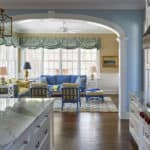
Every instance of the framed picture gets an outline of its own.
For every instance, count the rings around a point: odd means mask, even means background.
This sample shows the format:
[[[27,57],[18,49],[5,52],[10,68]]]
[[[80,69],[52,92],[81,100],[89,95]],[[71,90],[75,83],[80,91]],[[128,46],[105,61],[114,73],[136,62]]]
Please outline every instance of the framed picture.
[[[105,68],[105,67],[110,68],[117,68],[118,66],[118,56],[102,56],[102,67]]]

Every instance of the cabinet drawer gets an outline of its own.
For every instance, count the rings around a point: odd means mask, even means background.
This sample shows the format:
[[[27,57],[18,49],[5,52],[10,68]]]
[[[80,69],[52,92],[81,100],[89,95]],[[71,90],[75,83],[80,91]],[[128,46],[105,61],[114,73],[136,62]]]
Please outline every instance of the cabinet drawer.
[[[40,123],[40,124],[36,126],[33,132],[33,136],[32,134],[33,138],[32,143],[33,144],[33,148],[31,149],[38,149],[39,148],[44,137],[49,134],[49,125],[50,127],[49,122],[49,116],[45,115],[44,117],[43,115],[43,118]]]
[[[30,139],[30,135],[29,131],[27,132],[25,132],[22,136],[21,135],[17,141],[14,142],[16,143],[14,143],[12,148],[10,149],[13,150],[28,150],[29,148]]]
[[[144,136],[143,144],[144,142],[143,147],[143,149],[146,150],[150,150],[150,144],[148,144],[149,140],[148,142],[147,140]]]
[[[148,145],[150,146],[150,129],[146,123],[145,122],[144,129],[144,138]]]

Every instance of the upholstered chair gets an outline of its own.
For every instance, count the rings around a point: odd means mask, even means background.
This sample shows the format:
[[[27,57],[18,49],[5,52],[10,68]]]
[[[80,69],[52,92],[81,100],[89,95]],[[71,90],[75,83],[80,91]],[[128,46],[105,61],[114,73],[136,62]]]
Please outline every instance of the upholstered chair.
[[[77,113],[79,109],[79,103],[81,107],[80,94],[79,85],[74,83],[64,83],[62,86],[62,95],[61,93],[62,97],[62,109],[63,111],[64,103],[76,103],[77,105]]]
[[[30,86],[30,97],[41,98],[41,97],[44,98],[48,97],[48,85],[44,83],[32,83]]]

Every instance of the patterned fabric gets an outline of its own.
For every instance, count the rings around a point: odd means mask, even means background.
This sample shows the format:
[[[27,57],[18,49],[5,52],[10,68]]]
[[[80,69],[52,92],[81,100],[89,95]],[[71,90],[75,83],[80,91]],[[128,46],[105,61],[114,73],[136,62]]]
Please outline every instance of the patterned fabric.
[[[104,91],[102,90],[98,90],[96,91],[88,91],[87,90],[86,95],[92,95],[90,96],[95,95],[103,95],[104,93]]]
[[[74,88],[78,88],[79,86],[79,84],[75,83],[64,83],[63,82],[62,87]]]
[[[77,101],[78,97],[78,93],[79,95],[78,90],[79,92],[78,88],[62,88],[62,96],[63,100],[67,101],[71,100],[69,101]]]
[[[0,85],[0,96],[1,94],[4,95],[6,94],[6,97],[15,97],[15,93],[16,95],[15,90],[15,85],[13,84],[7,84],[3,85]]]
[[[7,94],[8,92],[8,88],[0,88],[0,94]]]
[[[21,35],[23,36],[19,36],[20,43],[20,47],[25,48],[30,48],[34,49],[41,48],[51,49],[62,48],[69,49],[82,48],[90,49],[95,48],[100,49],[100,39],[94,38],[57,38],[47,37],[43,37],[37,36],[39,37],[31,36],[25,36]]]
[[[62,111],[63,109],[64,103],[76,103],[77,105],[77,112],[78,110],[78,103],[79,105],[79,102],[81,107],[80,95],[80,91],[78,87],[77,88],[78,84],[74,84],[74,86],[75,86],[77,87],[62,87]],[[73,86],[73,84],[71,84],[72,86]]]
[[[117,106],[114,103],[110,97],[104,97],[104,102],[100,101],[102,100],[97,99],[93,99],[87,103],[85,98],[81,98],[81,102],[82,104],[80,108],[80,112],[118,112]],[[64,107],[63,111],[66,112],[75,112],[76,110],[76,105],[75,105],[72,103],[66,103],[64,106]],[[53,110],[56,112],[60,112],[62,111],[61,106],[61,98],[57,98],[54,102],[53,106]]]
[[[37,83],[33,83],[35,84],[31,84],[30,89],[30,97],[39,97],[37,98],[44,97],[48,97],[48,85],[43,83],[39,84]]]

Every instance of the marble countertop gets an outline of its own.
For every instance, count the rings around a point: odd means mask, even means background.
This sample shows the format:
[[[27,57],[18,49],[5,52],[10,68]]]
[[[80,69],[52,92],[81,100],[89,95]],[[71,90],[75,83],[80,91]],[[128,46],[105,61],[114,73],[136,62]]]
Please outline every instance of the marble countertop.
[[[54,99],[55,98],[24,98],[20,99],[10,98],[0,98],[0,147],[4,147],[11,143],[16,139],[24,132],[26,128],[28,128],[37,117],[49,106],[53,103]]]

